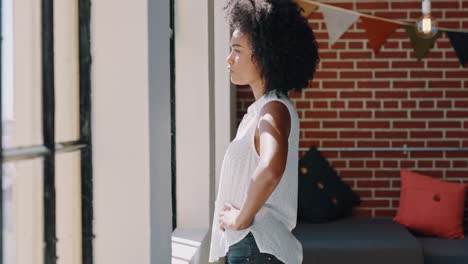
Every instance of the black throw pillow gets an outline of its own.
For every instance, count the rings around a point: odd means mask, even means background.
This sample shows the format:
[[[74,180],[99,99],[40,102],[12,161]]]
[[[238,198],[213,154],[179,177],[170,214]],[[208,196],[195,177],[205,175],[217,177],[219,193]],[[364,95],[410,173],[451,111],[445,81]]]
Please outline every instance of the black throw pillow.
[[[340,218],[345,216],[349,216],[353,207],[359,205],[361,201],[359,196],[342,180],[335,170],[331,167],[329,163],[320,153],[315,146],[311,146],[307,153],[299,160],[298,199],[298,219],[304,221],[317,223],[324,222]]]

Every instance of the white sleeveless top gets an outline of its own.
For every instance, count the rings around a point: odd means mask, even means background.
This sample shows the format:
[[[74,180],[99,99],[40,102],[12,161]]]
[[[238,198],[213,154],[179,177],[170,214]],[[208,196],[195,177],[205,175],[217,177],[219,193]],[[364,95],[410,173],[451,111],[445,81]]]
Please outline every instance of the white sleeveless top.
[[[209,262],[216,262],[221,257],[226,256],[230,246],[241,240],[251,231],[255,239],[260,252],[272,254],[284,263],[289,264],[301,264],[303,256],[302,245],[291,232],[296,227],[297,213],[298,181],[298,164],[299,120],[296,109],[290,100],[284,95],[277,96],[274,92],[268,92],[249,106],[239,126],[236,136],[227,149],[222,163],[217,197],[215,202],[209,258]],[[268,102],[273,100],[279,101],[287,106],[291,117],[291,128],[288,140],[288,152],[285,170],[280,182],[262,207],[257,213],[251,225],[246,229],[235,231],[227,229],[223,232],[219,227],[218,218],[224,203],[229,201],[235,208],[240,208],[249,186],[249,181],[258,165],[260,158],[255,149],[254,138],[261,108]]]

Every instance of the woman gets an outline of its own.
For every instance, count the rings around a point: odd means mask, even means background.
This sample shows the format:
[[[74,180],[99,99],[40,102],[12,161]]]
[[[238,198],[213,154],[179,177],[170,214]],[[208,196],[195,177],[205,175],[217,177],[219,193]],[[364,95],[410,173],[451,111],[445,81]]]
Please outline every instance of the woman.
[[[214,262],[226,255],[228,264],[249,263],[277,263],[298,264],[302,263],[302,245],[290,232],[296,226],[298,181],[297,177],[298,161],[299,123],[298,115],[287,94],[291,89],[299,93],[312,78],[319,60],[317,46],[314,35],[305,18],[301,16],[301,8],[291,0],[229,0],[225,8],[230,27],[233,31],[231,39],[231,52],[226,60],[231,77],[231,82],[238,85],[249,85],[255,98],[255,102],[249,106],[240,124],[235,138],[227,148],[222,165],[218,193],[215,203],[209,261]]]

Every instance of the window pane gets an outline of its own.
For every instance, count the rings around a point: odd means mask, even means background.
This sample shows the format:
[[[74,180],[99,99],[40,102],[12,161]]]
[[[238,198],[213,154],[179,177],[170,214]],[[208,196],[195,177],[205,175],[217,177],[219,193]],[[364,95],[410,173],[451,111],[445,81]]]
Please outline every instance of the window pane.
[[[44,205],[43,174],[43,163],[42,158],[13,162],[8,162],[3,164],[3,185],[4,213],[3,218],[4,224],[3,229],[4,241],[4,263],[9,264],[18,264],[43,263],[44,255],[44,228],[43,224],[44,214],[43,203]]]
[[[2,92],[4,96],[2,98],[4,132],[7,136],[8,142],[5,147],[29,146],[42,144],[42,109],[41,86],[42,82],[41,61],[41,25],[40,0],[22,1],[14,1],[14,6],[12,0],[2,0],[3,6],[2,15],[4,44],[2,52]]]
[[[73,141],[79,139],[79,73],[78,50],[78,5],[77,0],[71,0],[69,1],[54,1],[54,36],[54,40],[55,94],[56,104],[55,102],[56,111],[55,115],[56,121],[55,134],[56,132],[56,142]]]
[[[58,241],[57,248],[58,264],[81,264],[82,255],[81,246],[82,239],[81,218],[81,180],[80,157],[80,151],[74,151],[76,152],[60,153],[56,155],[56,220],[56,228]]]

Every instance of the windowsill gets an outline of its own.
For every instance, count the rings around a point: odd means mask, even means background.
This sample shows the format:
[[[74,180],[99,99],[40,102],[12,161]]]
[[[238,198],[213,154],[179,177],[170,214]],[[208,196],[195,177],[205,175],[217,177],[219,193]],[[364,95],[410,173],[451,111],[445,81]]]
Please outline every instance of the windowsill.
[[[203,259],[207,257],[203,253],[203,249],[207,247],[209,251],[209,228],[176,228],[172,234],[171,244],[172,246],[172,264],[204,264],[208,263],[202,263]]]

